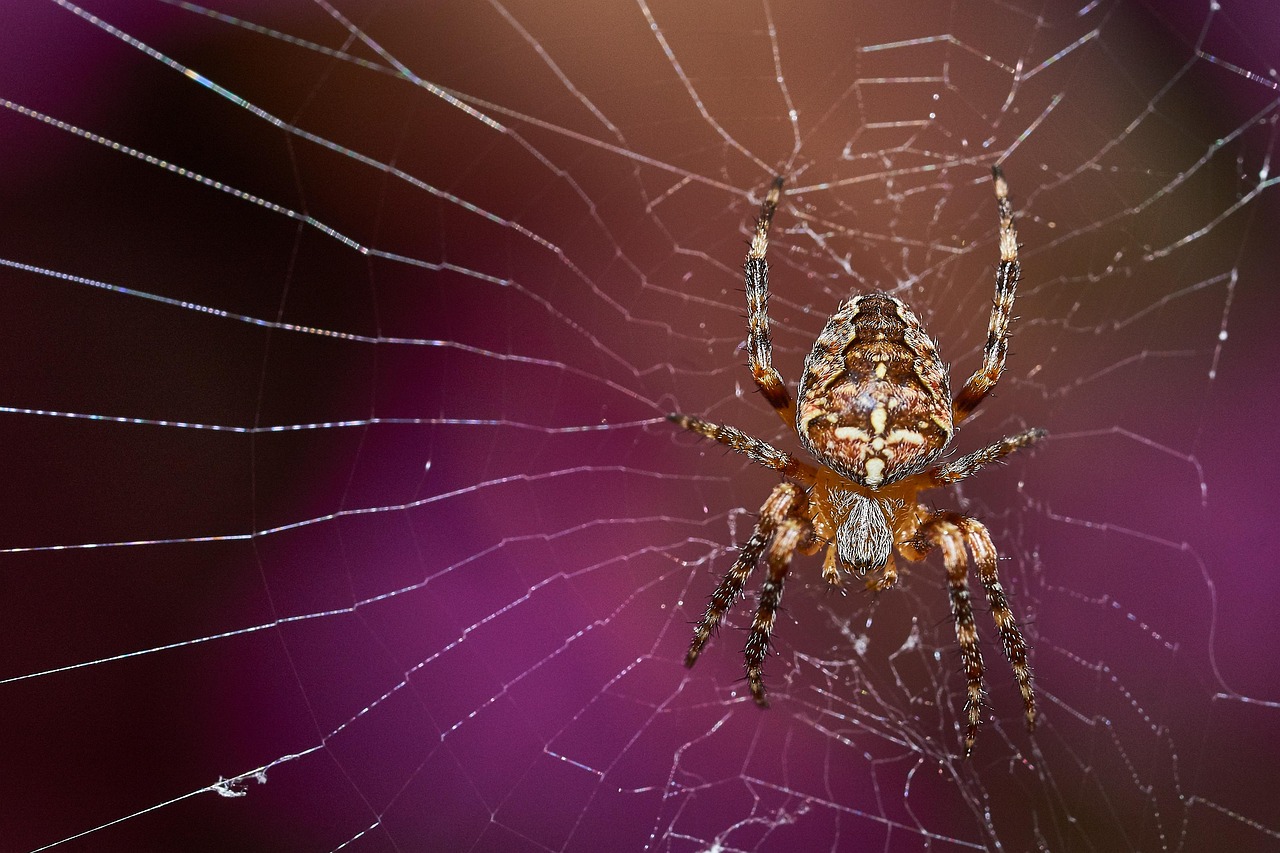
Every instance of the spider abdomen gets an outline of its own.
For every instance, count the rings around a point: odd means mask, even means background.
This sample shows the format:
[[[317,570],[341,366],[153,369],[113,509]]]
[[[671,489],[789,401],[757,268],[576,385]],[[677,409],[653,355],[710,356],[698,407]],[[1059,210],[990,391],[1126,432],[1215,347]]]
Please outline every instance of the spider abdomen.
[[[872,293],[847,300],[828,321],[808,357],[798,391],[796,426],[802,445],[823,464],[860,485],[874,490],[923,469],[944,450],[953,432],[949,379],[935,346],[912,311],[900,300],[886,293]]]

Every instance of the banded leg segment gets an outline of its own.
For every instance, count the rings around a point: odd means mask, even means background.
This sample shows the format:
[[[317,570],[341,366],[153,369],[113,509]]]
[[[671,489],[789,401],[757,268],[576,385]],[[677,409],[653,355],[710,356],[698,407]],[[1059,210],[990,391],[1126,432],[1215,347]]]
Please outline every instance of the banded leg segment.
[[[964,752],[966,759],[971,753],[980,722],[984,668],[967,580],[967,565],[964,549],[964,540],[960,529],[948,518],[949,514],[939,513],[922,526],[919,534],[925,540],[916,544],[916,549],[924,554],[935,544],[940,547],[948,577],[950,603],[963,665],[967,681],[967,697],[965,705],[966,727],[964,741]]]
[[[1033,732],[1036,722],[1036,704],[1031,674],[1027,659],[1027,647],[997,574],[997,553],[988,531],[979,521],[955,512],[935,512],[921,526],[916,537],[908,543],[908,555],[915,559],[922,558],[935,544],[940,547],[948,575],[952,611],[967,680],[965,756],[970,755],[980,721],[984,669],[967,581],[966,545],[972,555],[997,626],[1003,652],[1010,664],[1023,699],[1028,730]]]
[[[966,419],[996,384],[1004,369],[1008,346],[1008,332],[1016,290],[1020,277],[1016,231],[1013,222],[1012,209],[1008,197],[1008,186],[998,165],[992,169],[1000,223],[999,239],[1001,259],[997,269],[995,294],[982,366],[967,381],[953,401],[953,424],[958,425]]]
[[[806,550],[813,542],[813,528],[806,519],[793,517],[785,520],[778,527],[767,555],[768,575],[761,588],[758,608],[745,647],[746,671],[749,688],[756,703],[763,708],[768,706],[763,680],[763,663],[767,655],[772,631],[781,601],[784,581],[793,554],[798,550]]]
[[[775,487],[762,506],[759,519],[749,539],[743,546],[735,564],[724,577],[713,594],[703,618],[697,627],[685,660],[686,667],[693,667],[711,635],[715,632],[728,609],[735,603],[751,573],[779,526],[807,505],[807,499],[799,486],[784,482]]]
[[[816,477],[816,470],[807,464],[757,438],[750,436],[731,426],[715,424],[695,417],[677,413],[667,415],[667,419],[684,428],[725,445],[736,452],[744,454],[754,462],[777,471],[784,476],[809,484],[813,483]]]
[[[998,577],[996,548],[986,527],[974,519],[956,514],[949,514],[960,529],[974,558],[979,577],[988,598],[997,627],[1003,652],[1010,664],[1024,702],[1027,730],[1034,731],[1037,717],[1036,704],[1031,674],[1027,659],[1027,646]]]
[[[928,475],[934,486],[943,486],[958,482],[976,473],[987,465],[1000,461],[1009,454],[1033,444],[1046,436],[1047,432],[1043,429],[1033,428],[1012,436],[1007,436],[982,449],[931,470]]]
[[[794,405],[781,374],[771,364],[772,347],[767,310],[769,292],[768,265],[765,259],[768,243],[768,232],[782,191],[783,179],[779,176],[774,181],[766,195],[744,266],[745,287],[749,327],[747,343],[749,364],[755,383],[766,400],[789,426],[794,424]]]

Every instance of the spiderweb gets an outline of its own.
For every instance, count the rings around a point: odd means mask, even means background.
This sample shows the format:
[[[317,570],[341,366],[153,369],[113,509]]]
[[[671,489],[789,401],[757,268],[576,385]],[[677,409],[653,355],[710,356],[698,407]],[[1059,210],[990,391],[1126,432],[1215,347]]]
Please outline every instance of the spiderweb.
[[[4,630],[0,670],[0,844],[4,849],[629,850],[1245,850],[1277,847],[1277,662],[1274,481],[1276,141],[1280,18],[1260,0],[1216,4],[909,2],[882,8],[740,4],[31,2],[8,8],[3,47],[3,274]],[[749,381],[740,267],[752,216],[773,173],[788,178],[771,245],[776,365],[792,383],[823,320],[849,292],[889,288],[917,309],[960,382],[979,363],[998,253],[989,167],[999,161],[1009,179],[1025,264],[1008,373],[956,442],[961,453],[1031,425],[1051,431],[1042,446],[930,500],[983,518],[1002,553],[1000,572],[1028,635],[1044,718],[1031,736],[987,612],[979,612],[990,700],[972,760],[959,758],[964,684],[938,558],[908,567],[896,591],[830,593],[813,558],[794,565],[765,673],[773,708],[755,709],[741,682],[741,634],[753,604],[741,601],[692,672],[680,666],[695,621],[775,477],[667,424],[667,411],[688,411],[796,449]]]

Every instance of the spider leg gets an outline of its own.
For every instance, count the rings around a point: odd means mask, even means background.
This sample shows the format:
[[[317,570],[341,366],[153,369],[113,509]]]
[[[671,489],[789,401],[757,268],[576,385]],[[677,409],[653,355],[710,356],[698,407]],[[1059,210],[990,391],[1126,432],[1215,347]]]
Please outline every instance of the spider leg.
[[[984,668],[967,580],[967,564],[964,551],[964,540],[961,530],[952,519],[952,513],[938,513],[921,526],[914,548],[922,557],[936,543],[941,549],[948,578],[951,608],[956,628],[956,634],[967,679],[966,724],[964,743],[965,758],[970,756],[980,722]]]
[[[777,485],[762,505],[759,519],[751,535],[740,551],[738,559],[721,581],[711,598],[702,620],[697,627],[685,660],[686,668],[694,665],[710,637],[719,625],[724,615],[738,598],[748,578],[777,528],[797,510],[806,507],[807,500],[800,488],[791,483],[784,482]]]
[[[931,469],[928,473],[929,480],[933,486],[942,486],[952,484],[971,476],[987,465],[999,461],[1011,453],[1033,444],[1046,436],[1047,432],[1043,429],[1033,428],[1012,436],[1007,436],[988,446],[968,455]]]
[[[1024,702],[1028,731],[1034,731],[1036,724],[1036,704],[1030,669],[1027,662],[1027,647],[997,574],[997,553],[987,528],[977,520],[956,514],[948,514],[963,532],[965,540],[974,558],[979,576],[991,606],[1005,656],[1009,661]]]
[[[684,428],[725,445],[735,451],[745,455],[758,464],[777,471],[782,475],[811,485],[817,477],[815,469],[761,440],[748,435],[731,426],[714,424],[692,416],[675,413],[667,415],[667,419]]]
[[[789,426],[793,426],[795,418],[794,404],[780,374],[771,364],[772,347],[767,310],[768,296],[768,266],[765,256],[768,244],[768,233],[781,193],[783,180],[780,175],[774,181],[766,195],[744,266],[749,332],[747,342],[749,364],[755,382],[766,400]]]
[[[755,702],[761,707],[768,707],[763,680],[763,663],[768,651],[771,634],[782,596],[784,580],[794,551],[807,547],[813,540],[813,528],[807,519],[791,517],[785,520],[778,526],[767,555],[768,576],[761,586],[758,609],[751,628],[745,648],[746,670],[749,687]]]
[[[965,706],[967,719],[965,742],[965,757],[970,755],[979,724],[984,669],[967,584],[967,567],[964,549],[967,545],[974,558],[980,579],[990,603],[1000,637],[1002,649],[1012,668],[1024,702],[1028,730],[1033,732],[1036,722],[1036,705],[1031,673],[1027,660],[1027,647],[999,580],[996,565],[997,553],[988,531],[979,521],[956,512],[935,512],[920,526],[917,536],[908,543],[907,556],[920,560],[935,544],[940,545],[948,574],[953,616],[968,681],[968,698]]]
[[[1013,222],[1011,205],[1008,199],[1008,186],[998,165],[992,168],[1000,222],[1000,261],[996,275],[996,287],[982,367],[970,377],[953,401],[953,423],[957,425],[964,421],[990,392],[1003,373],[1008,347],[1008,331],[1013,303],[1020,274],[1016,231]]]

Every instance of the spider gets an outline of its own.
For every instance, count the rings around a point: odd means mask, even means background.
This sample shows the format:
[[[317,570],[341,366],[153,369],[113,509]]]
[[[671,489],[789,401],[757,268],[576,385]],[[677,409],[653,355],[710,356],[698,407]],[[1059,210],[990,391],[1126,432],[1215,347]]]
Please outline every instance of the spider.
[[[1042,429],[1027,429],[953,461],[941,461],[958,425],[968,418],[998,382],[1006,360],[1011,312],[1020,273],[1016,236],[1006,182],[998,165],[992,169],[999,220],[1000,261],[995,275],[995,293],[982,365],[952,399],[947,369],[914,313],[899,298],[878,291],[845,300],[828,320],[806,359],[795,402],[771,360],[766,253],[770,226],[782,193],[783,178],[776,177],[764,200],[744,266],[749,328],[747,342],[749,365],[760,392],[818,464],[805,462],[733,427],[682,414],[668,415],[675,424],[725,445],[784,477],[763,503],[757,523],[734,564],[717,587],[695,632],[684,663],[691,668],[763,555],[768,568],[745,648],[746,678],[756,704],[767,707],[762,668],[793,554],[813,555],[826,546],[822,577],[834,587],[842,586],[845,574],[871,575],[865,585],[876,592],[894,587],[898,577],[893,550],[910,562],[922,560],[935,547],[940,548],[948,579],[950,603],[966,679],[964,754],[970,756],[980,722],[984,669],[968,586],[965,548],[972,554],[998,630],[1000,642],[1022,696],[1028,730],[1035,729],[1036,705],[1025,642],[997,575],[997,552],[986,526],[958,511],[936,510],[917,502],[919,492],[955,484],[1047,435]]]

